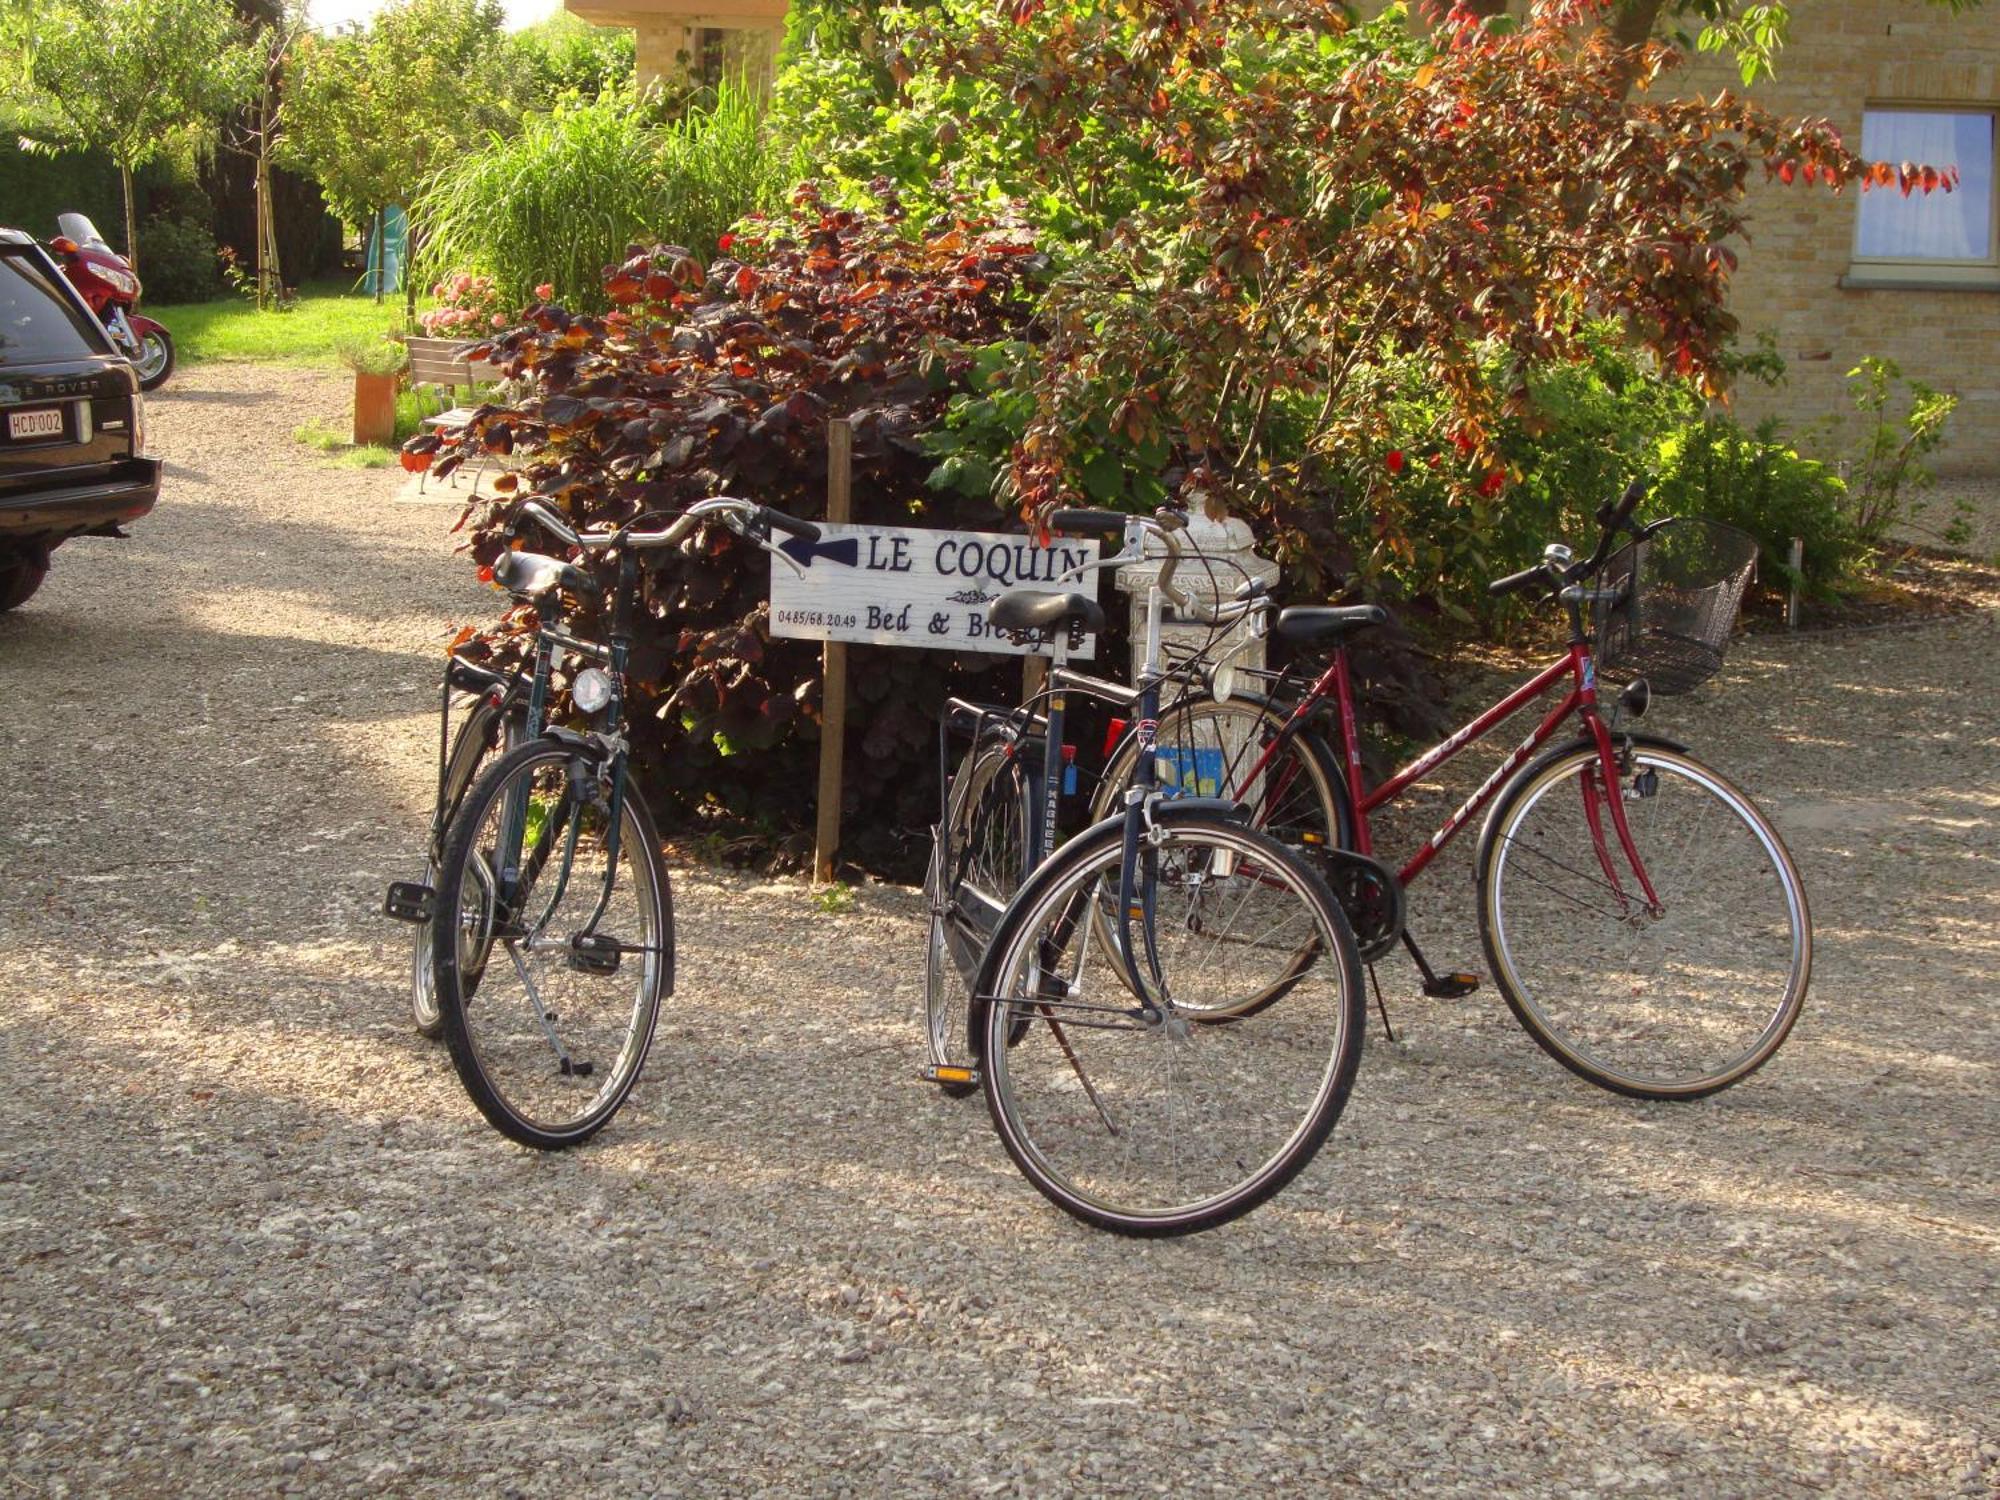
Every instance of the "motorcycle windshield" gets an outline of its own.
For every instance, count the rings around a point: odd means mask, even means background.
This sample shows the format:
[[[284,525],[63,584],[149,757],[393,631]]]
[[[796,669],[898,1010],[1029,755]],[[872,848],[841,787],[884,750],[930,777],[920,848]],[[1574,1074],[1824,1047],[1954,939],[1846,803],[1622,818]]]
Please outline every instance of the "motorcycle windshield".
[[[59,233],[83,246],[103,249],[109,251],[109,247],[93,223],[86,215],[67,211],[56,216]]]

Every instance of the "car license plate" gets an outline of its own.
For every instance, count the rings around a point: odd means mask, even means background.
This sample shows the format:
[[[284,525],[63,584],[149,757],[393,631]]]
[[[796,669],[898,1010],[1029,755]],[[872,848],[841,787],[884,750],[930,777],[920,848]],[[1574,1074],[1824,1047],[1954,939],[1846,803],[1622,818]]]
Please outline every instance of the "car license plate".
[[[62,437],[65,431],[64,412],[59,408],[8,412],[7,420],[9,440],[18,440],[49,437]]]

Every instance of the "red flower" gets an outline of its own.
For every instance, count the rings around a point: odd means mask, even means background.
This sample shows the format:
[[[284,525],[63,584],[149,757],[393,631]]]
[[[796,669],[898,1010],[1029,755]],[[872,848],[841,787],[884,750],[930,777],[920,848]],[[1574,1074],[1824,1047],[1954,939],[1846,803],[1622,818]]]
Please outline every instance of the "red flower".
[[[1478,488],[1478,493],[1485,498],[1491,498],[1499,494],[1505,486],[1506,480],[1505,475],[1497,470],[1485,475]]]
[[[720,251],[727,253],[732,248],[734,241],[734,235],[729,233],[724,233],[720,238],[718,243]]]
[[[1389,473],[1393,476],[1401,474],[1406,466],[1405,454],[1400,450],[1391,450],[1386,456],[1385,462]]]

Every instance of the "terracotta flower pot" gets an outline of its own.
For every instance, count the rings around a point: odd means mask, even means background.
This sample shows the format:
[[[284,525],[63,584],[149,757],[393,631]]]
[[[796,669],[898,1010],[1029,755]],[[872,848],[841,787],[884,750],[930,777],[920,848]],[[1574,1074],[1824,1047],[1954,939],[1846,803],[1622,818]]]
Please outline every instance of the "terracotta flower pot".
[[[399,378],[397,373],[375,374],[356,371],[354,375],[354,410],[352,440],[357,445],[393,445],[396,419],[396,397]]]

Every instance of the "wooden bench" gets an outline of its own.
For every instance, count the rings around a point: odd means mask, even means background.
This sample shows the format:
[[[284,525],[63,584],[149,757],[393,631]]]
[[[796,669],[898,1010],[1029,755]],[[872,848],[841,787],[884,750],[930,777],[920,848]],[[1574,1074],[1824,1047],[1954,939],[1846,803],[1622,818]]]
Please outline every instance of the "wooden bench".
[[[440,396],[440,411],[421,420],[420,427],[452,432],[466,424],[474,407],[459,403],[458,392],[498,381],[501,377],[497,368],[488,362],[468,360],[463,353],[481,341],[411,336],[406,341],[409,358],[409,377],[413,388],[429,386],[446,393],[453,404],[447,409],[442,405],[447,396]]]

